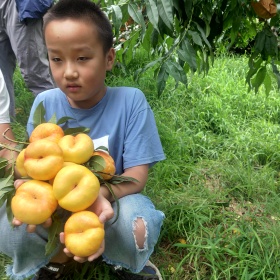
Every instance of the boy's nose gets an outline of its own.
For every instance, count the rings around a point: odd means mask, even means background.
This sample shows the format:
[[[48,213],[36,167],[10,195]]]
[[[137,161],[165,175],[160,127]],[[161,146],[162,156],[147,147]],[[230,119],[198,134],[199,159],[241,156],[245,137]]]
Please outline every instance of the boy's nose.
[[[72,64],[67,64],[67,65],[64,72],[64,78],[69,79],[73,79],[78,78],[78,72]]]

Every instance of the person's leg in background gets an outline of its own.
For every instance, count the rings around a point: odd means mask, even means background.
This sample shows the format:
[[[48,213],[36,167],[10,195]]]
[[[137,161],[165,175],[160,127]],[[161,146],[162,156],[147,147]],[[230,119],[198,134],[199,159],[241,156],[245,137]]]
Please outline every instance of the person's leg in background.
[[[11,45],[16,56],[19,67],[26,84],[29,89],[35,96],[39,93],[45,90],[49,89],[54,88],[54,83],[51,76],[49,66],[49,62],[47,56],[47,51],[45,46],[43,37],[42,32],[42,19],[27,19],[25,24],[17,27],[18,33],[16,38],[10,36]]]
[[[13,75],[16,65],[16,58],[11,46],[9,38],[6,32],[6,25],[8,18],[8,12],[11,7],[11,0],[4,0],[0,2],[0,68],[3,74],[4,78],[10,97],[10,109],[9,107],[11,122],[15,116],[15,101],[14,94]]]
[[[6,5],[2,7],[0,6],[2,16],[0,30],[0,67],[2,70],[10,96],[11,104],[10,108],[11,116],[15,116],[14,88],[12,81],[15,68],[17,62],[27,87],[34,95],[34,96],[43,91],[54,87],[49,68],[49,63],[47,57],[47,52],[42,33],[42,19],[28,19],[24,22],[20,23],[15,1],[6,1]]]

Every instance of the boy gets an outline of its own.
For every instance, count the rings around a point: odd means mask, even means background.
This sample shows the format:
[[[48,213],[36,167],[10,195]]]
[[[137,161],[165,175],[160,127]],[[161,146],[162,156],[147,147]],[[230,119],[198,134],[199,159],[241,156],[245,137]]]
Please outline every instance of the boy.
[[[36,108],[41,101],[46,109],[45,119],[49,120],[55,112],[57,119],[65,116],[72,117],[62,128],[68,128],[82,126],[90,128],[89,134],[95,143],[95,148],[101,145],[107,147],[115,161],[117,174],[136,178],[138,182],[127,182],[112,186],[113,191],[119,199],[120,211],[118,220],[112,224],[117,207],[112,196],[106,186],[101,186],[98,198],[90,208],[98,215],[101,222],[105,223],[105,240],[97,253],[87,258],[80,258],[72,255],[65,249],[60,251],[54,256],[48,257],[44,256],[44,248],[46,241],[46,230],[38,225],[35,232],[30,234],[25,232],[26,225],[17,227],[12,233],[8,225],[3,226],[0,215],[1,231],[0,250],[13,258],[14,263],[10,273],[17,277],[29,276],[38,270],[34,279],[60,279],[61,273],[56,270],[73,257],[77,262],[92,261],[102,255],[104,261],[113,267],[119,279],[162,279],[158,270],[149,260],[158,239],[164,215],[161,211],[156,210],[151,201],[140,193],[145,186],[148,176],[148,168],[165,157],[161,145],[152,111],[143,94],[139,89],[124,87],[117,88],[105,87],[106,72],[112,69],[115,57],[112,28],[107,18],[94,3],[89,0],[61,0],[53,6],[45,16],[43,28],[52,74],[58,88],[46,91],[37,96],[33,105],[27,127],[29,135],[33,129],[33,115]],[[16,221],[15,225],[21,225],[20,221]],[[63,243],[63,232],[60,239]]]

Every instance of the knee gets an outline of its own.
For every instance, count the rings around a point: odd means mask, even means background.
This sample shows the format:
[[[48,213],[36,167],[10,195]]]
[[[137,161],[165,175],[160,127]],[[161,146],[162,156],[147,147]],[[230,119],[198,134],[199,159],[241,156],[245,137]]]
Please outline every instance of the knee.
[[[140,249],[144,249],[147,235],[146,223],[143,219],[143,218],[138,217],[134,222],[133,231],[137,248]]]

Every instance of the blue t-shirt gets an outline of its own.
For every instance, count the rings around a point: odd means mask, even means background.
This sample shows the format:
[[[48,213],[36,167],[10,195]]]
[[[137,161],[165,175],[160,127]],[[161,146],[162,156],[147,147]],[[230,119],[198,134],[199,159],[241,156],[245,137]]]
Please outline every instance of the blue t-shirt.
[[[45,91],[41,93],[36,97],[32,107],[27,126],[29,136],[33,129],[33,115],[36,108],[42,100],[46,111],[45,118],[48,122],[55,113],[57,121],[63,117],[69,117],[74,118],[61,125],[63,129],[79,127],[86,127],[90,129],[89,135],[94,141],[95,150],[99,146],[107,146],[112,157],[114,158],[116,166],[116,174],[122,174],[125,169],[135,166],[146,164],[152,165],[161,160],[165,159],[165,157],[160,140],[153,113],[144,95],[139,89],[127,87],[107,87],[107,92],[100,102],[90,109],[79,109],[71,107],[64,93],[58,88]]]

